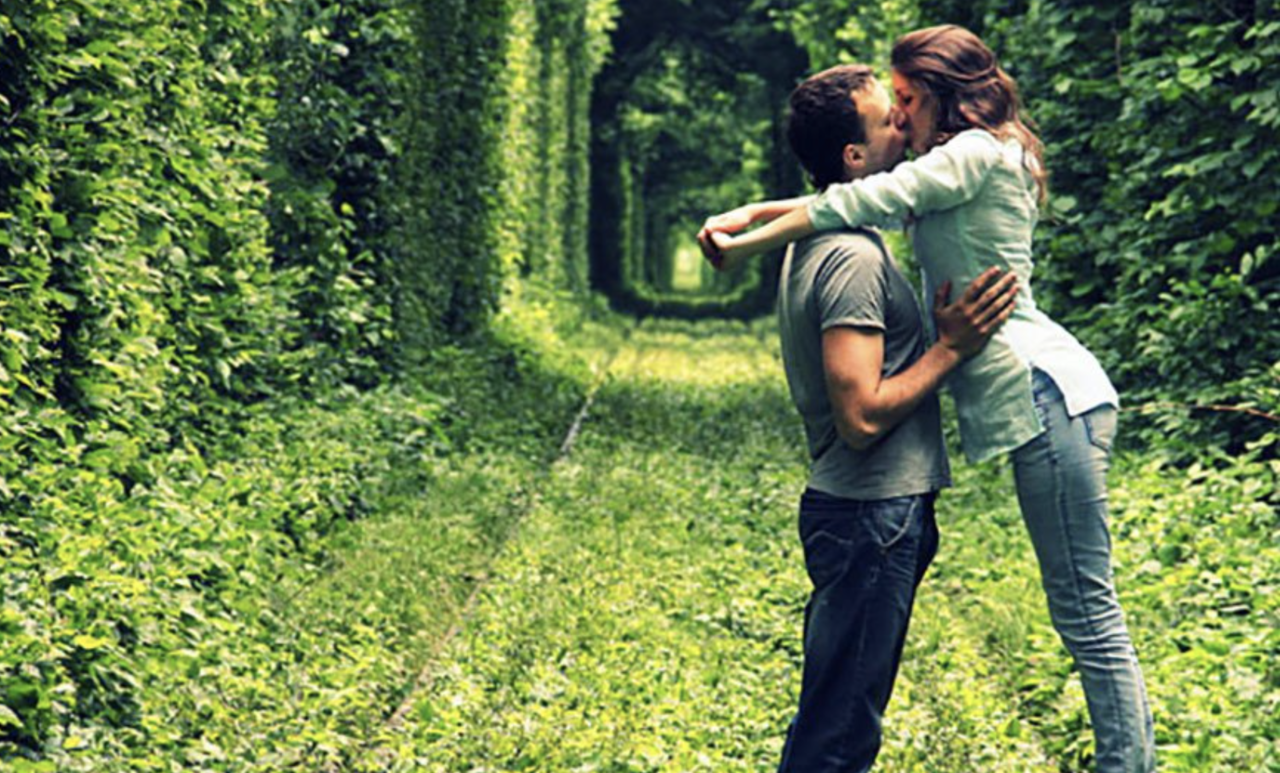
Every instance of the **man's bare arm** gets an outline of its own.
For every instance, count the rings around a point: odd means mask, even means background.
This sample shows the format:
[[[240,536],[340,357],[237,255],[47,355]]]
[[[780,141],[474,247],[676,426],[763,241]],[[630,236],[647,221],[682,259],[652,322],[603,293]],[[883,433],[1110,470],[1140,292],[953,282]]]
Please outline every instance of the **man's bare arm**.
[[[884,353],[883,332],[874,329],[851,327],[834,327],[823,333],[823,355],[828,395],[832,406],[838,433],[847,444],[858,450],[867,449],[913,412],[923,398],[936,391],[948,374],[964,360],[981,350],[993,334],[1012,312],[1017,291],[1016,275],[1011,272],[1001,277],[998,269],[991,268],[974,281],[954,304],[945,303],[950,289],[948,282],[939,288],[934,307],[940,338],[923,356],[904,371],[889,378],[882,377]]]

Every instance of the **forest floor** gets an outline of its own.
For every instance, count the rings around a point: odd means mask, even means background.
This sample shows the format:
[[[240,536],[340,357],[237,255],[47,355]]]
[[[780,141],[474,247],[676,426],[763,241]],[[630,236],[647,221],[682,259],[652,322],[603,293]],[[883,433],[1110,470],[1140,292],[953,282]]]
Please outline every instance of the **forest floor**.
[[[775,765],[799,685],[801,612],[808,586],[794,520],[806,473],[802,434],[787,394],[773,336],[766,326],[648,324],[619,345],[574,447],[524,481],[519,509],[506,540],[482,574],[456,627],[438,640],[418,685],[355,768],[473,773],[507,771],[769,771]],[[956,486],[938,502],[942,547],[919,595],[877,769],[889,773],[1085,771],[1092,752],[1081,686],[1048,620],[1030,546],[1017,511],[1009,468],[998,463],[957,467]],[[1160,733],[1163,770],[1213,771],[1275,770],[1275,672],[1266,652],[1274,653],[1274,594],[1257,596],[1275,583],[1276,547],[1265,544],[1267,517],[1247,495],[1247,472],[1192,484],[1153,465],[1120,459],[1114,485],[1116,560],[1121,594],[1146,668]],[[1205,531],[1189,527],[1198,516],[1215,524]],[[1197,493],[1216,503],[1196,511]],[[1246,541],[1223,551],[1224,537]]]
[[[771,324],[585,321],[558,335],[536,309],[527,318],[500,320],[491,339],[440,350],[404,384],[255,409],[217,455],[187,451],[156,461],[155,482],[130,493],[98,485],[95,520],[48,525],[56,553],[36,555],[0,541],[8,557],[0,567],[15,604],[29,598],[30,624],[5,607],[5,650],[86,671],[84,692],[29,669],[31,688],[5,697],[47,725],[0,711],[0,769],[8,771],[428,771],[432,773],[668,773],[770,771],[775,766],[800,683],[802,610],[809,588],[796,528],[796,507],[807,476],[803,434],[787,393]],[[1161,771],[1185,773],[1280,773],[1280,603],[1275,461],[1261,452],[1174,463],[1151,452],[1119,452],[1110,477],[1116,577],[1155,710]],[[965,466],[953,452],[955,485],[939,499],[940,551],[921,588],[876,770],[886,773],[1073,773],[1090,770],[1092,743],[1080,683],[1049,622],[1006,461]],[[127,640],[107,625],[125,617],[137,632]]]

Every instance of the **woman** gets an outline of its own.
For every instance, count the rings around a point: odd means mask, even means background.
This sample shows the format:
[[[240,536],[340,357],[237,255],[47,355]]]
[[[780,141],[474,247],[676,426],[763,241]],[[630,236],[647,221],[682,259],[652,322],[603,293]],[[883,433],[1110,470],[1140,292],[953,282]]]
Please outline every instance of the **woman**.
[[[1117,395],[1097,360],[1073,337],[1036,308],[1030,291],[1032,233],[1046,186],[1039,139],[1019,117],[1016,86],[980,39],[964,28],[948,25],[911,32],[894,43],[891,72],[900,115],[918,157],[885,173],[830,187],[817,197],[750,205],[710,219],[698,237],[714,262],[736,261],[825,229],[910,222],[916,255],[924,270],[927,298],[947,279],[966,285],[990,265],[1011,270],[1019,276],[1020,296],[1013,315],[981,353],[960,367],[949,381],[956,403],[965,455],[976,462],[1006,452],[1012,456],[1020,507],[1036,552],[1053,622],[1080,671],[1095,732],[1098,773],[1146,773],[1154,768],[1153,728],[1142,676],[1112,581],[1105,476],[1115,427]],[[732,238],[729,234],[767,220],[763,227]]]

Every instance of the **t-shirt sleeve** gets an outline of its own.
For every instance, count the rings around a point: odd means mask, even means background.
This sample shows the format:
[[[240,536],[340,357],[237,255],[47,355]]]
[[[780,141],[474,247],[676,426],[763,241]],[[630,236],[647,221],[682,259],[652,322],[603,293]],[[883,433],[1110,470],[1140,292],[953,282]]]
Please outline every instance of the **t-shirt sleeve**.
[[[822,331],[839,326],[870,328],[882,331],[886,329],[886,301],[888,288],[884,259],[878,248],[867,239],[854,242],[845,242],[834,248],[825,256],[815,278],[815,297]]]
[[[969,130],[934,148],[916,160],[900,163],[893,169],[853,181],[831,185],[808,205],[808,214],[815,229],[819,231],[862,226],[887,227],[910,216],[919,216],[956,207],[975,197],[984,185],[990,171],[1001,160],[1001,148],[994,136],[984,130]]]

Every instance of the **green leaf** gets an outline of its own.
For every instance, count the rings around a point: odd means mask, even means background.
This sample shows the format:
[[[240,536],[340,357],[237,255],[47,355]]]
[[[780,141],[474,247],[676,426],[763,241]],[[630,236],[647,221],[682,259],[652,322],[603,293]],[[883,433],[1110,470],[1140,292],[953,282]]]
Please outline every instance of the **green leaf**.
[[[23,723],[20,717],[10,708],[0,702],[0,728],[5,727],[24,727]]]
[[[110,640],[86,634],[82,634],[75,636],[72,640],[72,644],[82,649],[90,651],[100,649],[107,646],[112,643]]]
[[[62,238],[69,238],[74,235],[68,226],[68,220],[65,214],[60,212],[55,212],[50,217],[50,231],[55,237]]]
[[[1018,716],[1015,712],[1004,725],[1003,733],[1006,738],[1022,738],[1022,730],[1020,721]]]
[[[82,748],[87,744],[82,736],[72,734],[66,737],[63,742],[62,747],[64,750],[71,751]]]

